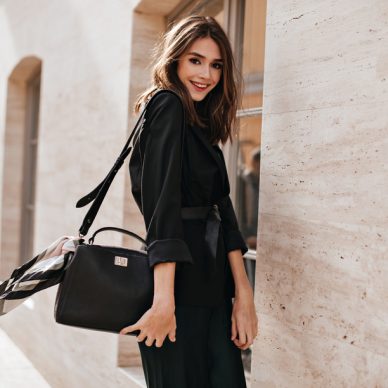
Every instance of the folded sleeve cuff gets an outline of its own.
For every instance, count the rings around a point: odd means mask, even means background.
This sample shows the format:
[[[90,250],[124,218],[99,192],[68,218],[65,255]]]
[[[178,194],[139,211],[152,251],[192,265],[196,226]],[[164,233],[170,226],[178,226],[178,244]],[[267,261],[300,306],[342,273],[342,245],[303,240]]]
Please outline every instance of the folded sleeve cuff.
[[[183,240],[179,239],[165,239],[161,240],[155,240],[149,245],[147,250],[148,254],[149,263],[150,269],[156,264],[164,262],[180,262],[193,263],[192,257],[187,245]]]
[[[226,251],[227,253],[234,250],[238,249],[242,249],[241,250],[243,256],[248,250],[248,248],[239,230],[233,230],[227,232],[225,238],[225,245]]]

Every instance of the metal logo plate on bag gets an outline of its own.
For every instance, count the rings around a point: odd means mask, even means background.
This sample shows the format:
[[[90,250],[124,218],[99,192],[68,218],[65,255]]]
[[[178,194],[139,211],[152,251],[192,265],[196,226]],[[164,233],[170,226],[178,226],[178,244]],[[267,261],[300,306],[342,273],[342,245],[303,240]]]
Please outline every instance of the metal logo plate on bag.
[[[120,266],[127,267],[128,259],[129,258],[119,256],[115,256],[114,263],[116,265]]]

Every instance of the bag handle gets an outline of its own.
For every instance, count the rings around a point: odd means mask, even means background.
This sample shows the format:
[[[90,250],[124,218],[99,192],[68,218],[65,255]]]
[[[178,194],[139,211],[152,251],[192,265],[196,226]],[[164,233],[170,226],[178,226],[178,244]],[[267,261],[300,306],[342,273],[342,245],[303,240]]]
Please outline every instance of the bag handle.
[[[166,91],[165,89],[160,89],[146,102],[142,112],[139,117],[126,143],[119,156],[116,160],[113,166],[104,179],[98,186],[85,196],[80,199],[76,204],[76,208],[82,207],[93,201],[93,202],[84,218],[81,226],[79,230],[79,237],[84,237],[88,232],[98,212],[108,190],[115,176],[132,149],[134,144],[140,135],[146,120],[145,117],[147,106],[151,99],[161,92]],[[131,141],[135,135],[135,140],[130,147]],[[177,95],[174,91],[168,90],[170,92]]]
[[[88,239],[89,244],[93,244],[94,242],[94,240],[97,234],[101,232],[111,230],[109,231],[114,231],[121,232],[121,233],[129,235],[135,238],[141,242],[146,246],[146,241],[136,234],[132,232],[121,228],[115,227],[102,227],[94,232],[92,236]]]

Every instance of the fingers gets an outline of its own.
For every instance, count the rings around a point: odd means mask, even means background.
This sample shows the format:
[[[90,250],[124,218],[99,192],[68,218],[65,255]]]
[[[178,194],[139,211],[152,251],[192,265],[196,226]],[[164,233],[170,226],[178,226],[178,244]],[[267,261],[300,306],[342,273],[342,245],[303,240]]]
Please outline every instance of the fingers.
[[[236,347],[240,348],[241,350],[245,350],[249,348],[253,343],[259,332],[259,322],[258,317],[256,311],[244,311],[244,309],[238,308],[236,302],[233,307],[231,318],[232,325],[231,330],[231,339],[234,343]]]
[[[239,341],[242,345],[246,344],[247,340],[246,329],[245,331],[244,327],[239,327],[237,324],[238,336]]]
[[[162,337],[164,338],[157,338],[155,344],[156,347],[160,348],[162,346],[164,341],[166,337]]]
[[[153,336],[149,335],[147,335],[145,331],[141,331],[139,335],[136,337],[136,341],[139,342],[143,342],[146,338],[145,345],[150,346],[152,346],[155,340],[155,339]]]
[[[244,327],[239,327],[237,331],[238,332],[238,336],[233,339],[234,344],[239,348],[242,350],[246,350],[247,349],[252,345],[257,334],[257,333],[254,328],[251,328],[251,330],[247,329]]]
[[[143,314],[143,315],[135,324],[127,326],[120,331],[120,334],[126,334],[132,331],[136,331],[135,333],[137,342],[144,342],[146,346],[151,347],[155,343],[155,347],[161,347],[165,339],[168,335],[171,342],[175,342],[176,320],[175,313],[172,311],[163,311],[156,307],[152,307]]]
[[[139,335],[136,338],[137,342],[142,342],[147,336],[145,332],[143,331],[141,331]]]
[[[167,336],[162,337],[158,338],[148,334],[148,336],[144,330],[140,332],[140,333],[136,338],[137,342],[141,342],[145,340],[146,338],[145,345],[150,346],[152,346],[155,340],[155,346],[158,347],[162,347],[163,344]],[[175,330],[173,330],[168,333],[168,336],[171,342],[175,342],[176,340],[175,334]]]
[[[174,329],[172,330],[168,333],[168,337],[171,342],[175,342],[176,340],[176,330]]]
[[[236,323],[234,318],[232,318],[231,321],[232,321],[231,334],[231,340],[234,341],[236,339],[237,333]]]
[[[176,322],[176,318],[174,314],[174,316],[173,325],[171,330],[168,333],[168,337],[171,342],[175,342],[176,340],[176,329],[177,327]]]
[[[141,331],[140,332],[136,337],[136,341],[139,342],[143,342],[146,338],[145,345],[148,346],[153,346],[154,342],[156,347],[162,347],[164,341],[167,336],[167,335],[160,337],[155,336],[155,334],[148,333],[141,325],[134,324],[125,328],[123,328],[120,332],[120,334],[125,334],[132,331],[137,330]],[[176,328],[174,328],[168,333],[168,337],[171,342],[175,342],[176,340]]]
[[[246,346],[247,348],[252,345],[254,340],[253,335],[252,333],[247,333],[247,339]]]
[[[126,334],[133,331],[140,329],[138,325],[136,324],[138,323],[131,325],[124,328],[120,331],[120,334]]]
[[[145,344],[150,347],[151,346],[153,345],[155,338],[154,338],[150,336],[148,336],[146,341]]]
[[[234,339],[234,342],[235,346],[239,348],[241,350],[245,350],[249,348],[251,344],[248,342],[244,344],[240,343],[237,338],[235,341]]]
[[[147,338],[146,342],[145,340],[145,345],[151,347],[154,343],[155,340],[155,346],[159,348],[162,347],[163,344],[165,340],[166,336],[159,338],[155,338],[151,336],[147,336],[143,333],[137,337],[137,341],[140,342],[141,342],[145,339],[143,338]],[[175,340],[171,342],[175,342]]]

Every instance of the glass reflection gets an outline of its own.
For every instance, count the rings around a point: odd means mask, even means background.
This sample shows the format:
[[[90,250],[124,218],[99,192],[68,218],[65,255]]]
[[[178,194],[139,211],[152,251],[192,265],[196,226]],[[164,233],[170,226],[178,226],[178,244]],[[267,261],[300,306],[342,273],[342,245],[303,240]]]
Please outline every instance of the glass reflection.
[[[260,173],[260,158],[261,116],[255,116],[251,117],[245,117],[240,119],[239,145],[237,175],[237,204],[239,223],[241,231],[245,239],[249,249],[256,250],[256,243],[258,227],[258,211],[259,195]]]

